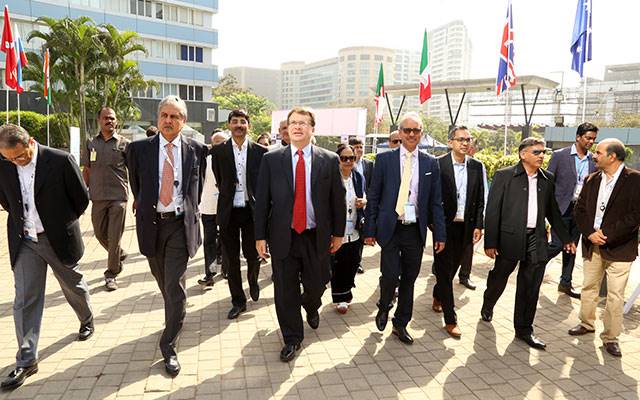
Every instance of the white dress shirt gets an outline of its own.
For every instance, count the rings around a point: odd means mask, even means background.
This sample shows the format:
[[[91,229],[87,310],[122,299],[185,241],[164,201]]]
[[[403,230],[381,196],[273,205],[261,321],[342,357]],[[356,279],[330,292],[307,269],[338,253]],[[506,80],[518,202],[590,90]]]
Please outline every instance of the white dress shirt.
[[[24,223],[23,227],[25,235],[32,241],[37,242],[37,234],[44,232],[44,228],[35,205],[35,196],[34,189],[35,177],[38,153],[38,144],[36,143],[31,161],[26,166],[17,166],[17,169],[23,204],[23,213]]]
[[[596,211],[594,221],[594,229],[596,230],[600,229],[605,211],[609,201],[611,194],[620,175],[625,165],[621,164],[620,166],[610,179],[603,171],[601,174],[601,182],[599,188],[598,197],[596,205]]]
[[[537,182],[538,174],[537,172],[532,176],[527,175],[528,181],[528,203],[527,224],[527,228],[535,228],[537,223],[538,206],[537,201]]]
[[[166,206],[165,206],[158,200],[156,207],[156,212],[176,212],[176,214],[180,214],[184,211],[183,207],[182,186],[182,147],[181,134],[178,134],[176,138],[171,142],[173,146],[172,150],[174,163],[173,164],[174,180],[172,202]],[[163,173],[165,159],[168,159],[167,151],[165,146],[169,143],[162,134],[159,134],[159,148],[158,167],[159,171],[158,178],[158,198],[159,196],[162,184],[162,171]],[[170,164],[172,162],[168,160]]]
[[[356,228],[357,220],[357,215],[356,200],[357,196],[355,191],[353,178],[350,176],[346,178],[342,175],[342,182],[346,192],[345,196],[346,204],[346,218],[345,233],[343,237],[342,243],[349,243],[359,239],[359,233]]]
[[[209,215],[217,215],[217,208],[219,192],[213,172],[211,167],[212,163],[212,155],[207,155],[207,166],[203,185],[201,202],[199,206],[199,209],[202,214]]]
[[[233,149],[234,159],[236,169],[237,179],[233,203],[233,207],[240,208],[245,207],[248,200],[248,194],[246,188],[246,171],[247,161],[248,141],[246,137],[243,143],[239,148],[233,139],[231,139],[231,144]]]
[[[306,229],[314,229],[316,226],[315,213],[312,201],[311,192],[311,180],[312,158],[312,145],[310,143],[302,149],[303,157],[305,164],[305,185],[306,191],[305,195],[306,203],[306,209],[307,225]],[[293,182],[294,192],[295,194],[296,168],[298,160],[298,148],[292,145],[291,144],[290,149],[292,154]]]
[[[464,221],[465,207],[466,203],[467,187],[468,178],[467,165],[468,156],[465,155],[464,163],[458,163],[455,159],[452,151],[451,156],[453,165],[455,184],[456,188],[457,208],[456,214],[453,220],[461,222]]]
[[[417,146],[413,152],[409,152],[402,144],[400,147],[400,176],[401,178],[403,173],[404,167],[404,162],[407,153],[412,153],[412,172],[410,185],[409,190],[409,196],[408,203],[415,205],[416,218],[418,214],[418,203],[419,181],[419,151]]]

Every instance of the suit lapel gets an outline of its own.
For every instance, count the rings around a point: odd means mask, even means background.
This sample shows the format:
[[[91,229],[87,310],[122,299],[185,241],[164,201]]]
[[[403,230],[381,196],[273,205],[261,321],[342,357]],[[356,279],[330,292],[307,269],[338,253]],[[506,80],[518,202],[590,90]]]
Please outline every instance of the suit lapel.
[[[577,157],[577,155],[573,156],[575,155],[571,154],[571,151],[569,151],[569,157],[570,169],[572,172],[574,179],[574,181],[577,181],[577,177],[576,162],[575,157]]]
[[[148,145],[149,168],[151,169],[151,175],[152,183],[154,190],[154,195],[159,197],[159,159],[160,143],[159,134],[154,136],[149,140]],[[146,157],[142,159],[142,160],[146,160]]]
[[[193,163],[194,153],[193,149],[190,144],[188,144],[186,140],[182,135],[181,139],[182,145],[182,152],[181,156],[182,160],[182,192],[185,197],[189,191],[189,187],[191,171],[191,167]]]
[[[622,191],[622,187],[624,186],[626,178],[628,177],[628,169],[624,166],[623,169],[620,174],[612,192],[610,197],[606,208],[603,217],[606,215],[610,207],[608,205],[613,203],[618,194]]]
[[[400,155],[400,150],[394,150],[394,152],[390,158],[391,165],[389,169],[391,174],[390,178],[392,179],[393,186],[392,188],[396,194],[399,190],[401,182]]]
[[[451,190],[448,191],[449,200],[453,201],[455,204],[457,193],[457,186],[455,180],[455,175],[451,153],[449,153],[443,157],[443,165],[441,173]]]
[[[46,180],[47,177],[50,170],[48,166],[49,160],[47,153],[44,149],[42,145],[38,145],[38,156],[36,166],[34,186],[34,197],[36,196]],[[17,175],[17,168],[16,173]]]
[[[465,208],[465,213],[472,208],[469,205],[469,203],[472,199],[472,195],[474,189],[473,185],[479,180],[477,176],[479,172],[477,168],[472,168],[470,160],[467,160],[466,173],[467,171],[467,180]]]
[[[419,173],[418,177],[419,181],[418,195],[417,199],[419,204],[421,199],[421,195],[423,192],[423,188],[425,184],[426,179],[427,167],[427,156],[419,151],[418,150]]]
[[[315,146],[311,145],[311,155],[312,153],[311,160],[312,158],[311,165],[312,163],[311,170],[311,178],[310,180],[311,184],[311,188],[317,187],[317,182],[320,171],[322,166],[322,162],[324,159],[320,157]],[[311,190],[312,202],[315,209],[318,209],[318,204],[316,203],[317,195],[317,190]]]
[[[231,178],[234,183],[238,183],[237,180],[237,172],[234,153],[234,147],[233,149],[234,144],[233,137],[227,141],[226,146],[227,144],[227,149],[225,152],[228,159],[226,164],[230,166]],[[249,152],[247,150],[247,155]],[[244,139],[247,140],[249,139]]]
[[[282,155],[282,169],[285,175],[285,179],[289,186],[290,191],[293,195],[294,190],[294,186],[293,181],[294,177],[293,172],[292,158],[291,151],[289,146],[284,148]]]

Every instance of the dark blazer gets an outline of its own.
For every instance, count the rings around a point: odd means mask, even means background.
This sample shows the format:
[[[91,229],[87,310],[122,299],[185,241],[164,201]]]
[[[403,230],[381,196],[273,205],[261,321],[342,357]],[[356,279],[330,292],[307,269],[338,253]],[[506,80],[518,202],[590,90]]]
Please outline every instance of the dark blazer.
[[[526,238],[528,203],[528,193],[529,185],[527,175],[523,165],[520,161],[517,165],[499,170],[495,174],[488,198],[488,202],[485,215],[485,225],[484,248],[497,248],[499,255],[510,260],[524,260],[526,256]],[[545,226],[545,217],[549,222],[563,243],[570,243],[571,239],[563,222],[554,194],[554,182],[553,175],[541,168],[538,172],[537,185],[537,199],[538,211],[536,228],[537,250],[538,260],[542,263],[547,261],[548,245]]]
[[[478,161],[468,156],[467,161],[467,177],[466,198],[464,218],[465,224],[465,231],[462,239],[465,244],[473,242],[473,229],[483,229],[484,225],[484,177],[482,164]],[[438,157],[438,161],[440,169],[442,198],[445,218],[447,226],[453,222],[457,211],[457,187],[455,181],[455,176],[451,152]]]
[[[374,169],[370,187],[367,196],[367,206],[365,210],[365,221],[364,238],[374,237],[381,246],[388,244],[392,238],[398,219],[398,215],[395,210],[401,180],[400,165],[400,149],[394,150],[378,154]],[[418,152],[419,172],[418,215],[419,228],[423,245],[426,241],[427,233],[427,226],[431,224],[435,241],[446,242],[446,233],[444,213],[442,205],[440,173],[438,162],[434,157],[420,151]]]
[[[233,139],[229,139],[225,142],[217,145],[211,148],[212,161],[212,168],[215,176],[219,191],[217,214],[217,223],[222,227],[227,227],[230,221],[237,180],[237,173],[233,147]],[[267,148],[258,144],[251,142],[247,136],[248,145],[247,149],[246,174],[246,188],[249,205],[253,211],[255,203],[255,195],[260,164],[263,154],[267,152]],[[205,195],[211,195],[206,192]]]
[[[604,214],[601,229],[605,236],[607,236],[606,244],[600,247],[601,256],[606,260],[630,262],[635,260],[638,254],[638,229],[640,225],[640,172],[624,167],[614,187]],[[593,245],[587,237],[595,231],[593,227],[599,189],[602,177],[602,172],[596,172],[588,177],[574,209],[577,226],[583,236],[582,241],[582,253],[584,258],[591,259]]]
[[[552,155],[548,166],[547,171],[553,174],[555,178],[555,195],[561,214],[564,214],[573,198],[575,187],[577,180],[577,174],[574,156],[571,155],[571,151],[572,145],[564,148],[554,151]],[[596,171],[596,166],[594,161],[592,155],[588,155],[589,159],[588,164],[588,175]]]
[[[268,152],[263,157],[259,173],[255,209],[255,232],[256,240],[268,240],[271,255],[277,259],[285,259],[290,251],[294,198],[294,177],[290,145],[286,147]],[[312,145],[311,193],[316,223],[316,248],[319,256],[329,256],[330,236],[343,237],[345,232],[346,216],[345,190],[341,178],[337,154]]]
[[[363,158],[362,157],[363,169],[364,181],[365,191],[368,191],[373,173],[374,166],[374,162],[370,160]]]
[[[351,175],[352,182],[353,184],[356,197],[360,198],[364,198],[363,184],[364,177],[357,171],[353,168]],[[364,220],[365,216],[364,212],[364,208],[356,209],[357,219],[355,227],[359,232],[363,229],[364,225]]]
[[[140,252],[147,257],[153,257],[156,253],[156,238],[157,234],[156,215],[156,207],[159,195],[159,173],[158,169],[159,157],[159,134],[155,136],[135,141],[129,145],[127,156],[127,162],[129,173],[129,181],[136,204],[136,229]],[[184,204],[184,216],[185,234],[189,256],[193,257],[201,243],[199,202],[201,198],[203,181],[206,169],[206,158],[208,154],[208,149],[205,145],[190,139],[186,139],[182,135],[182,192]]]
[[[69,265],[77,263],[83,254],[84,248],[78,219],[86,209],[89,203],[88,193],[76,162],[70,154],[38,144],[38,152],[34,185],[34,198],[37,210],[48,239],[55,253],[62,262]],[[14,164],[2,158],[0,162],[0,205],[9,212],[7,223],[7,232],[11,266],[15,265],[23,236],[24,226],[22,197],[17,169]]]

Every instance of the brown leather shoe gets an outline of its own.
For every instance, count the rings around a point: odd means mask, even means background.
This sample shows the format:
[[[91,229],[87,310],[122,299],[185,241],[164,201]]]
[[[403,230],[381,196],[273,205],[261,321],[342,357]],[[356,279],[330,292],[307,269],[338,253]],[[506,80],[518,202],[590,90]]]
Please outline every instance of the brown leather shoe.
[[[441,303],[436,299],[434,297],[433,301],[432,310],[437,313],[441,313],[443,312]]]
[[[453,337],[456,338],[460,338],[461,336],[461,332],[457,324],[446,324],[445,328],[448,334]]]
[[[589,330],[580,324],[576,326],[570,329],[569,328],[568,334],[572,336],[579,336],[594,332],[593,330]]]
[[[616,342],[607,342],[609,343],[604,343],[605,350],[610,354],[615,357],[622,357],[622,353],[618,343]]]

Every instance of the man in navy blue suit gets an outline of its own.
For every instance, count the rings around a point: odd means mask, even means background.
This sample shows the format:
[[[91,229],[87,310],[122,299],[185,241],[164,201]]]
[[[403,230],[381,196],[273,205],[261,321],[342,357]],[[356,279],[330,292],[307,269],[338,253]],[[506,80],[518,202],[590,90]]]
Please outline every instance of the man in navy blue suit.
[[[381,258],[380,296],[378,304],[379,311],[376,316],[376,326],[381,332],[385,329],[395,289],[399,285],[398,303],[393,320],[393,334],[406,344],[413,344],[413,339],[406,328],[412,317],[414,286],[415,281],[419,275],[428,226],[432,229],[434,238],[434,250],[437,254],[444,249],[446,236],[444,211],[442,206],[440,173],[437,159],[417,149],[422,137],[423,127],[420,116],[414,113],[407,113],[401,118],[399,131],[402,144],[399,149],[379,154],[376,161],[368,193],[364,232],[365,244],[374,246],[376,242],[382,247]]]

